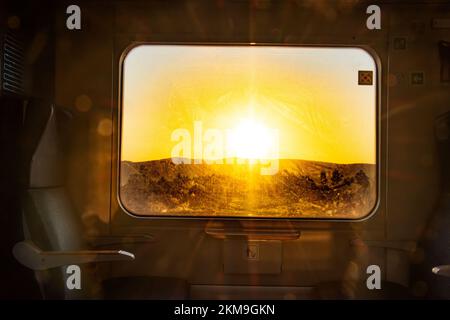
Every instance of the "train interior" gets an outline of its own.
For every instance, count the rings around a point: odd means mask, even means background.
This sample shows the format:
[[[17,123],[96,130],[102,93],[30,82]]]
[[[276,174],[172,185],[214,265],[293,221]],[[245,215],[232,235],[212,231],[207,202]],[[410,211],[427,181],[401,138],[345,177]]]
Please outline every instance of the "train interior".
[[[369,29],[372,2],[362,0],[317,1],[225,0],[203,1],[78,1],[76,6],[66,1],[5,1],[0,2],[0,59],[1,183],[2,203],[0,228],[3,276],[0,295],[4,299],[254,299],[450,299],[450,4],[446,1],[378,1],[380,23]],[[206,134],[221,136],[206,126],[224,129],[229,115],[246,107],[231,104],[251,96],[257,115],[280,128],[280,155],[275,175],[257,176],[244,167],[196,164],[198,154],[206,154],[207,141],[172,129],[190,125]],[[245,121],[232,132],[228,151],[242,158],[256,158],[269,147],[273,137],[265,127]],[[189,148],[190,159],[171,156],[167,148],[187,135],[194,142],[179,146]],[[379,272],[380,280],[374,291],[368,284],[370,276]],[[81,280],[73,282],[71,269],[81,273]]]

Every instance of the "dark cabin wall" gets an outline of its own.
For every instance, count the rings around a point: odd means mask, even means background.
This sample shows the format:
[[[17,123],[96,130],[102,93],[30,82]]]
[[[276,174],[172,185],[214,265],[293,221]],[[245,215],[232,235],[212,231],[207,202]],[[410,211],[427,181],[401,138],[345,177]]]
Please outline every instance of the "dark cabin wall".
[[[0,190],[0,200],[2,204],[0,211],[0,232],[2,236],[1,251],[2,270],[8,275],[8,280],[3,283],[0,289],[0,297],[9,299],[24,298],[39,298],[40,294],[32,272],[18,263],[12,256],[12,248],[16,242],[23,240],[24,236],[21,226],[21,207],[20,202],[25,180],[25,173],[22,161],[21,139],[23,131],[22,122],[25,110],[26,101],[35,98],[44,99],[50,103],[53,99],[54,69],[54,49],[52,39],[52,9],[45,0],[40,3],[29,1],[16,2],[12,1],[0,1],[0,36],[9,29],[22,41],[25,54],[24,59],[24,87],[26,92],[22,95],[0,94],[0,143],[2,147]]]
[[[438,77],[439,62],[436,41],[449,39],[448,30],[433,30],[430,23],[432,18],[450,18],[450,8],[439,3],[431,5],[426,1],[403,6],[391,1],[380,2],[382,10],[382,31],[368,31],[365,27],[365,9],[369,3],[364,1],[352,6],[350,2],[334,2],[326,7],[311,1],[297,2],[270,2],[269,8],[251,6],[246,1],[177,1],[173,2],[155,1],[141,2],[137,1],[95,2],[79,2],[82,9],[82,31],[68,31],[65,27],[65,9],[69,2],[58,4],[55,13],[55,99],[57,103],[73,110],[75,115],[76,138],[70,183],[71,194],[89,232],[105,234],[109,231],[121,233],[155,232],[161,244],[139,253],[149,261],[163,261],[159,265],[137,264],[132,271],[119,265],[112,271],[117,275],[125,273],[169,275],[185,277],[194,282],[223,283],[241,283],[247,281],[244,277],[222,275],[221,241],[201,241],[204,226],[185,221],[185,228],[159,221],[139,220],[128,216],[119,209],[113,190],[115,182],[111,162],[114,157],[116,133],[114,123],[117,104],[118,57],[128,41],[174,41],[273,42],[291,44],[367,44],[374,47],[382,60],[381,131],[381,204],[377,213],[365,223],[302,223],[303,237],[298,241],[285,243],[283,248],[284,270],[281,283],[292,283],[292,278],[300,285],[344,277],[352,265],[348,264],[354,254],[348,246],[348,240],[357,235],[366,240],[385,241],[415,242],[423,231],[439,195],[439,174],[434,144],[433,121],[438,114],[450,109],[448,85],[440,84]],[[383,277],[402,283],[408,283],[409,254],[390,250],[382,246],[370,248],[370,257],[363,263],[378,263],[386,272]],[[425,71],[425,85],[411,86],[410,75],[413,71]],[[393,44],[395,37],[406,37],[407,50],[395,50]],[[199,243],[198,255],[193,258],[191,244],[186,238]],[[266,279],[267,283],[279,284],[280,280]],[[168,249],[167,243],[178,243],[177,247]],[[202,268],[206,263],[211,267],[206,270]]]
[[[73,129],[75,133],[72,145],[72,156],[70,161],[69,188],[77,208],[84,220],[90,233],[107,232],[107,225],[109,218],[111,143],[112,86],[113,28],[113,8],[110,2],[80,2],[82,10],[82,31],[69,31],[66,27],[66,8],[70,3],[58,3],[55,13],[56,47],[55,101],[59,105],[69,108],[74,113]]]
[[[81,179],[89,188],[89,196],[86,189],[75,191],[77,183],[73,182],[73,191],[81,212],[92,212],[106,222],[109,218],[109,190],[110,152],[111,136],[101,134],[100,128],[109,126],[107,121],[112,119],[111,108],[116,97],[117,74],[118,70],[117,60],[126,44],[136,41],[193,41],[246,42],[250,41],[301,44],[377,43],[380,49],[385,51],[385,30],[368,35],[367,31],[352,37],[347,30],[355,25],[365,25],[365,17],[355,13],[356,9],[336,7],[332,13],[322,13],[321,9],[310,5],[303,9],[292,10],[298,7],[289,2],[282,5],[277,2],[269,9],[263,6],[252,9],[247,1],[233,1],[215,4],[209,1],[190,2],[176,1],[169,3],[162,1],[125,1],[116,3],[106,2],[81,2],[82,12],[82,31],[68,31],[65,26],[65,9],[69,2],[61,3],[55,11],[56,31],[56,54],[55,99],[58,104],[71,108],[79,120],[84,119],[87,123],[85,129],[91,133],[82,133],[90,140],[77,143],[79,156],[85,158],[74,161],[75,170],[73,176],[74,181]],[[77,101],[81,104],[85,103],[89,105],[89,110],[85,112],[83,107],[77,108]],[[340,27],[332,27],[337,21]],[[85,157],[91,157],[88,165]],[[338,14],[342,14],[343,18],[338,20]],[[323,24],[331,26],[322,28]],[[359,7],[359,12],[365,8]],[[89,172],[88,176],[82,172]]]
[[[435,214],[442,192],[442,177],[441,164],[436,151],[434,121],[437,116],[450,110],[450,85],[440,81],[440,60],[438,46],[440,40],[450,41],[450,29],[434,29],[431,22],[433,18],[450,18],[450,8],[448,4],[408,5],[393,5],[389,26],[390,30],[389,79],[387,84],[389,89],[387,156],[388,167],[387,180],[387,208],[386,235],[387,239],[397,241],[401,240],[416,241],[426,235],[428,224]],[[426,255],[420,247],[412,256],[397,251],[387,250],[386,259],[388,266],[388,277],[396,279],[408,279],[406,263],[421,264]],[[424,72],[425,80],[424,85],[415,85],[411,83],[412,72]],[[406,49],[396,49],[394,45],[396,38],[406,38]],[[420,278],[417,283],[412,283],[412,288],[420,288]]]
[[[393,6],[390,22],[390,40],[391,45],[389,57],[389,106],[388,161],[389,165],[388,180],[388,199],[387,234],[390,239],[416,239],[423,230],[428,218],[435,208],[436,202],[440,192],[440,179],[439,166],[434,139],[434,118],[450,109],[450,85],[440,81],[440,60],[438,46],[440,40],[450,41],[450,29],[436,29],[431,26],[432,18],[450,18],[450,5],[438,5],[401,5]],[[411,76],[412,72],[424,72],[426,82],[422,85],[411,85]],[[395,38],[407,38],[406,50],[396,50],[393,46]]]
[[[385,248],[371,248],[369,255],[356,250],[349,245],[351,239],[357,237],[372,240],[383,240],[385,235],[385,212],[383,191],[380,195],[382,200],[378,212],[365,222],[354,223],[310,222],[295,224],[281,223],[283,228],[298,227],[303,232],[299,240],[282,242],[282,273],[276,276],[256,274],[253,278],[245,274],[228,274],[224,272],[223,241],[204,235],[207,225],[189,221],[177,222],[139,219],[129,217],[112,201],[112,217],[111,226],[114,233],[151,233],[157,239],[155,244],[139,248],[130,248],[143,260],[134,266],[116,265],[112,267],[112,275],[137,274],[168,275],[186,278],[194,284],[221,284],[234,285],[245,284],[310,286],[320,282],[353,277],[358,264],[377,263],[385,271]],[[387,29],[370,33],[365,27],[365,6],[343,6],[339,3],[331,3],[328,11],[310,2],[272,2],[269,7],[250,6],[246,1],[230,1],[221,6],[207,2],[178,2],[177,6],[163,5],[153,2],[148,4],[123,2],[116,5],[116,44],[119,49],[131,41],[178,41],[249,42],[294,44],[339,45],[346,44],[369,45],[375,49],[383,62],[382,69],[387,70]],[[386,106],[386,91],[381,96],[383,113]],[[385,83],[387,73],[383,71],[381,75]],[[216,21],[225,28],[217,27]],[[143,261],[153,261],[151,265]],[[382,161],[381,168],[386,164]],[[273,222],[269,227],[275,227]]]
[[[131,218],[119,209],[113,191],[110,203],[110,188],[114,186],[111,179],[111,153],[115,135],[111,136],[100,130],[103,121],[113,120],[110,108],[117,106],[109,99],[116,99],[117,71],[117,60],[125,46],[132,41],[155,41],[276,42],[296,44],[369,44],[377,48],[381,57],[387,54],[387,29],[373,33],[362,30],[355,33],[347,32],[365,25],[364,7],[347,8],[334,5],[331,13],[310,5],[298,6],[290,2],[281,3],[277,2],[270,8],[251,8],[246,1],[227,1],[223,6],[209,1],[195,2],[178,1],[170,3],[159,1],[137,2],[124,2],[115,3],[91,2],[81,3],[83,22],[82,31],[66,31],[65,26],[65,6],[61,4],[56,13],[56,59],[55,98],[57,103],[75,110],[78,128],[77,137],[81,141],[74,146],[77,150],[73,163],[72,193],[89,232],[106,233],[110,214],[112,215],[111,228],[116,234],[153,233],[158,239],[158,243],[150,247],[128,248],[141,258],[138,263],[131,265],[117,264],[112,273],[117,276],[128,274],[147,274],[187,278],[194,283],[239,284],[250,280],[244,275],[223,275],[222,242],[215,239],[204,240],[204,225],[185,220],[182,226],[156,221]],[[325,231],[304,231],[300,241],[285,242],[283,252],[283,266],[284,274],[279,277],[264,276],[259,280],[268,285],[311,285],[318,281],[333,280],[346,275],[353,253],[348,244],[349,240],[358,233],[369,239],[383,239],[385,231],[385,211],[382,204],[378,213],[368,221],[357,224],[320,224],[318,228]],[[374,249],[369,260],[384,266],[383,249]],[[81,96],[88,96],[90,108],[77,108],[77,99]]]

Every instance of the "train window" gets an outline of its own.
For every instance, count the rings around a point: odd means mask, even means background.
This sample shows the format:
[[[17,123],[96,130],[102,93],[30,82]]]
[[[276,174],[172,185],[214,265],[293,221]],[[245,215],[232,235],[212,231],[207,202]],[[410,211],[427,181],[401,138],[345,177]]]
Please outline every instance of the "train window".
[[[373,57],[361,48],[335,47],[177,45],[146,44],[135,47],[128,52],[123,60],[119,180],[119,200],[125,209],[134,214],[147,216],[301,218],[359,219],[368,215],[374,207],[377,199],[377,68]]]

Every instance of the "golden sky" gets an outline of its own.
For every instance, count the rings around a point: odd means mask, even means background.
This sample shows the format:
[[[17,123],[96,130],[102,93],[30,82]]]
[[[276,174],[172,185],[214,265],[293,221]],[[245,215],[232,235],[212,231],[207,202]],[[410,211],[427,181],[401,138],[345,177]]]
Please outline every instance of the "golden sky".
[[[371,56],[362,49],[348,48],[281,47],[261,46],[200,46],[178,45],[142,45],[131,50],[124,61],[122,131],[122,160],[141,161],[170,158],[172,149],[177,143],[170,139],[175,129],[185,128],[193,134],[194,122],[201,121],[203,130],[210,128],[222,130],[233,129],[244,139],[256,139],[238,130],[239,124],[251,122],[252,127],[278,131],[279,158],[311,160],[340,163],[376,163],[376,86],[358,86],[358,70],[376,70],[375,63]]]

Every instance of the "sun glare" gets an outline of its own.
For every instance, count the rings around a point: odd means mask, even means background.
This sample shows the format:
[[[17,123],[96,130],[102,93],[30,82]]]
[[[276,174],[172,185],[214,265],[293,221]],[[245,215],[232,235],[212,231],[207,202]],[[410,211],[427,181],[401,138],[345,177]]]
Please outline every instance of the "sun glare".
[[[275,129],[270,129],[261,122],[259,122],[253,119],[242,119],[235,128],[234,128],[229,132],[229,136],[227,140],[227,154],[242,159],[270,159],[277,158],[278,149],[277,132]]]
[[[281,159],[297,159],[345,164],[352,163],[375,163],[376,155],[376,104],[376,85],[359,85],[356,80],[360,70],[370,71],[376,76],[374,59],[364,50],[357,48],[318,48],[310,47],[153,45],[139,46],[130,51],[124,62],[121,160],[148,161],[171,158],[175,146],[185,151],[182,157],[200,160],[215,160],[237,158],[262,160]],[[203,124],[201,130],[195,130],[195,122]]]

